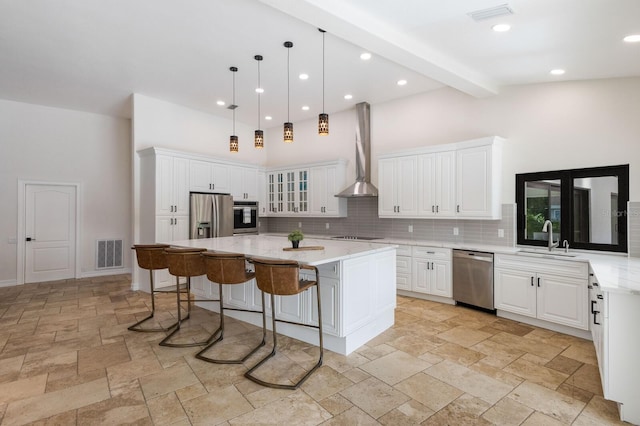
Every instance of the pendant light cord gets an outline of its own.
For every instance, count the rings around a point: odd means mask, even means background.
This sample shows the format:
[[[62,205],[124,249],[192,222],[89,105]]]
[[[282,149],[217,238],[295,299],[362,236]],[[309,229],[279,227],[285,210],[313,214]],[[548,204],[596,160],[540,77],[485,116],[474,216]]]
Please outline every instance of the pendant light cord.
[[[323,30],[322,35],[322,111],[324,114],[325,110],[325,33]]]
[[[235,98],[235,70],[233,73],[233,91],[232,95],[233,100],[232,101],[234,106],[236,105]],[[233,114],[233,135],[235,135],[236,134],[235,129],[235,110],[236,108],[234,107],[232,112]]]
[[[290,122],[290,117],[289,119],[290,111],[290,48],[287,48],[287,122]]]

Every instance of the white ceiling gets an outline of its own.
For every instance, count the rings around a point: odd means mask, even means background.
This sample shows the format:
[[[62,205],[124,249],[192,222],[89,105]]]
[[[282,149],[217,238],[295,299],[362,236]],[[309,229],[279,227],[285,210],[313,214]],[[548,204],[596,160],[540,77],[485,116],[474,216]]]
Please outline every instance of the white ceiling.
[[[449,86],[475,96],[492,96],[506,85],[568,80],[640,76],[640,43],[622,43],[623,36],[640,33],[640,0],[631,0],[257,0],[0,0],[0,98],[124,117],[130,116],[130,94],[139,93],[229,118],[233,115],[228,109],[216,105],[217,99],[232,103],[232,74],[228,67],[236,65],[236,120],[257,126],[257,63],[253,58],[257,53],[265,56],[261,64],[262,96],[262,115],[272,115],[273,122],[262,121],[262,128],[278,126],[287,118],[287,52],[282,43],[291,40],[295,45],[290,51],[290,120],[297,121],[314,117],[322,110],[322,37],[317,28],[326,29],[325,111],[330,113],[348,109],[361,100],[376,103]],[[467,13],[507,3],[515,13],[511,16],[475,22]],[[508,21],[513,27],[508,33],[492,32],[491,25]],[[565,68],[566,74],[559,77],[548,75],[552,68]],[[373,52],[373,58],[366,62],[358,58],[362,51]],[[296,77],[303,71],[311,76],[304,82]],[[406,78],[408,85],[399,88],[395,81]],[[348,92],[354,97],[347,101],[342,97]],[[310,111],[301,111],[301,105],[310,105]]]

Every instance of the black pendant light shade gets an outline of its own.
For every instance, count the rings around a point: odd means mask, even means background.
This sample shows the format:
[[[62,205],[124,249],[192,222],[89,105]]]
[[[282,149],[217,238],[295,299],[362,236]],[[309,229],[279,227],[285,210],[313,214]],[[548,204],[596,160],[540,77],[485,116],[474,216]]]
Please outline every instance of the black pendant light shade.
[[[319,114],[318,125],[318,135],[325,136],[329,134],[329,115],[324,112],[325,104],[324,100],[325,90],[325,35],[326,31],[319,29],[322,34],[322,109],[323,113]]]
[[[233,134],[230,138],[229,148],[231,153],[237,153],[239,150],[239,145],[238,136],[235,135],[235,109],[238,107],[235,103],[235,74],[239,69],[236,67],[230,67],[230,70],[233,74],[233,103],[227,108],[232,109],[233,113]]]
[[[289,56],[290,48],[293,47],[293,43],[289,41],[284,43],[284,47],[287,48],[287,122],[284,123],[283,134],[283,138],[285,143],[293,143],[293,123],[289,119],[289,112],[290,108],[289,101],[290,103],[289,76]]]
[[[260,79],[260,63],[264,58],[260,55],[255,55],[254,58],[257,62],[258,76],[258,85],[256,90],[257,94],[258,102],[258,129],[254,133],[254,146],[256,149],[260,149],[264,148],[264,132],[260,128],[261,111],[260,108],[261,104],[260,103],[261,88]]]

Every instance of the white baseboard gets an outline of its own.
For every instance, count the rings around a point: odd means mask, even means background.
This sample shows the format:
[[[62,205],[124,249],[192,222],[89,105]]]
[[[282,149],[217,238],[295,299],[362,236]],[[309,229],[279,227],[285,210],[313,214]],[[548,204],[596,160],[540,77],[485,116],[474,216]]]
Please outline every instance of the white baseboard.
[[[17,281],[16,279],[12,279],[10,280],[4,280],[0,281],[0,287],[8,287],[15,286],[17,285]]]
[[[80,278],[88,278],[113,275],[129,274],[132,272],[131,268],[118,268],[116,269],[112,269],[98,270],[82,272]]]

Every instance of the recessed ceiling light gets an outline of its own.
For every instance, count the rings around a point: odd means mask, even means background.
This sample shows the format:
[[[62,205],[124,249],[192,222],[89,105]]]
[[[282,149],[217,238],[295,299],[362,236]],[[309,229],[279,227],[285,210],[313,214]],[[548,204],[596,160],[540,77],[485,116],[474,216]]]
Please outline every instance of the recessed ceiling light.
[[[265,115],[265,120],[272,120],[272,117],[267,115],[266,117]]]
[[[220,106],[224,106],[225,104],[225,102],[221,100],[219,100],[215,103]]]
[[[402,79],[397,81],[397,85],[402,86],[406,85],[407,84],[407,80]]]
[[[563,69],[554,69],[550,71],[550,74],[558,76],[565,74],[565,70]]]
[[[344,94],[344,99],[347,100],[349,100],[353,98],[354,97],[350,94],[346,94],[345,96]]]
[[[492,29],[493,31],[498,32],[506,32],[510,30],[511,28],[512,27],[508,24],[497,24],[492,27]]]
[[[310,109],[309,106],[305,105],[303,107],[302,105],[302,110],[304,111],[308,111]]]
[[[360,59],[365,61],[371,59],[372,56],[371,53],[365,52],[360,55]]]
[[[638,42],[640,42],[640,34],[636,34],[634,35],[629,35],[625,37],[624,37],[623,41],[631,43]]]
[[[255,89],[255,92],[258,93],[264,93],[264,89],[259,87]]]
[[[307,80],[309,77],[309,75],[305,73],[303,73],[299,75],[299,79],[303,80]]]

